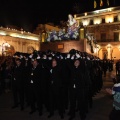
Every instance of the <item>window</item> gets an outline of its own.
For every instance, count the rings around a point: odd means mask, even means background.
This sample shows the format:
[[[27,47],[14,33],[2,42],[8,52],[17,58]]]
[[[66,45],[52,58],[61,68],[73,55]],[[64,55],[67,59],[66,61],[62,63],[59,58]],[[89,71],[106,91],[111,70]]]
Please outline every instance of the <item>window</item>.
[[[117,16],[114,17],[114,22],[117,22],[118,20]]]
[[[101,33],[101,42],[106,42],[106,33]]]
[[[93,25],[93,20],[90,20],[90,25]]]
[[[114,32],[114,41],[119,41],[119,32]]]
[[[102,23],[105,23],[105,18],[103,18],[102,21]]]

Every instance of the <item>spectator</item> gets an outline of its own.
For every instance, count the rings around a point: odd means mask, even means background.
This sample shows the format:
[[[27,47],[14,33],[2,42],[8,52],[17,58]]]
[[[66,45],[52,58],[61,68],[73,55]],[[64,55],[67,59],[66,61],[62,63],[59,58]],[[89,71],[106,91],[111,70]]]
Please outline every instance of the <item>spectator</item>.
[[[109,120],[120,120],[120,77],[118,74],[117,79],[117,83],[115,84],[114,85],[112,89],[108,88],[106,89],[107,93],[111,94],[112,96],[113,94],[113,107],[112,111],[111,111],[109,116]]]

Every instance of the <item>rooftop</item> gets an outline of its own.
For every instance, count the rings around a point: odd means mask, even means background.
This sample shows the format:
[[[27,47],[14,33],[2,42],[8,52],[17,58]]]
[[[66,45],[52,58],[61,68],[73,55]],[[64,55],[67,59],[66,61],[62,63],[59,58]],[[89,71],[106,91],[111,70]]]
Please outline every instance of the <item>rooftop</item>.
[[[22,31],[18,30],[9,28],[6,28],[0,27],[0,35],[7,36],[15,37],[20,38],[31,40],[37,40],[35,41],[39,40],[39,35],[38,35],[28,32],[21,30]]]
[[[96,16],[97,15],[102,15],[100,14],[104,15],[102,14],[108,14],[109,12],[118,13],[116,12],[120,11],[120,6],[116,7],[112,7],[104,9],[97,10],[89,12],[87,12],[79,14],[75,14],[74,16],[75,18],[80,17],[81,18],[88,17],[92,15]]]

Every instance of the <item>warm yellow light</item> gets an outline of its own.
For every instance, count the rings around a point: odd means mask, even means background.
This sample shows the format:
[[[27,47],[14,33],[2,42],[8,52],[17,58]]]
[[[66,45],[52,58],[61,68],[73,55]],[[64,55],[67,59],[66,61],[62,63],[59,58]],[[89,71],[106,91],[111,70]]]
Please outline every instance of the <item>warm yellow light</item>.
[[[120,21],[120,13],[118,13],[118,21]]]
[[[74,18],[76,18],[76,14],[75,13]]]
[[[99,10],[96,10],[95,13],[99,13]]]
[[[118,47],[118,48],[120,52],[120,44]]]
[[[98,17],[95,17],[94,20],[94,24],[100,24],[102,22],[102,18]]]
[[[6,32],[0,31],[0,35],[6,35]]]
[[[106,15],[105,17],[105,21],[106,23],[110,23],[114,21],[114,19],[113,15]]]
[[[94,52],[97,53],[97,48],[96,49],[95,47]]]
[[[82,19],[83,26],[85,26],[89,25],[90,21],[89,19],[84,19],[83,21]]]
[[[87,16],[87,12],[85,12],[84,15]]]
[[[39,36],[37,35],[32,35],[29,31],[28,33],[26,32],[21,31],[15,32],[11,32],[11,31],[16,29],[7,30],[10,28],[5,28],[5,31],[4,28],[1,28],[4,30],[0,30],[0,35],[8,35],[8,36],[21,38],[30,40],[34,40],[38,41],[39,40]],[[21,32],[22,32],[22,33],[21,34]]]
[[[111,48],[111,45],[109,44],[108,43],[107,48]]]
[[[27,39],[35,40],[39,40],[37,37],[31,36],[21,34],[13,33],[12,33],[8,35],[11,35],[9,36],[15,37]]]
[[[108,8],[108,11],[112,11],[112,9],[110,8]]]

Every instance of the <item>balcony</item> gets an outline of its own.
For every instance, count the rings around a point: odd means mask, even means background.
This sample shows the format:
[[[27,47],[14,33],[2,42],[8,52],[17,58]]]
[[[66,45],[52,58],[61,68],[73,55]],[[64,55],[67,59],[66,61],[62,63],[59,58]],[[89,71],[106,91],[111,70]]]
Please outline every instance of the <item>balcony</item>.
[[[113,40],[115,39],[97,39],[97,43],[102,42],[120,42],[120,40],[118,41]]]

